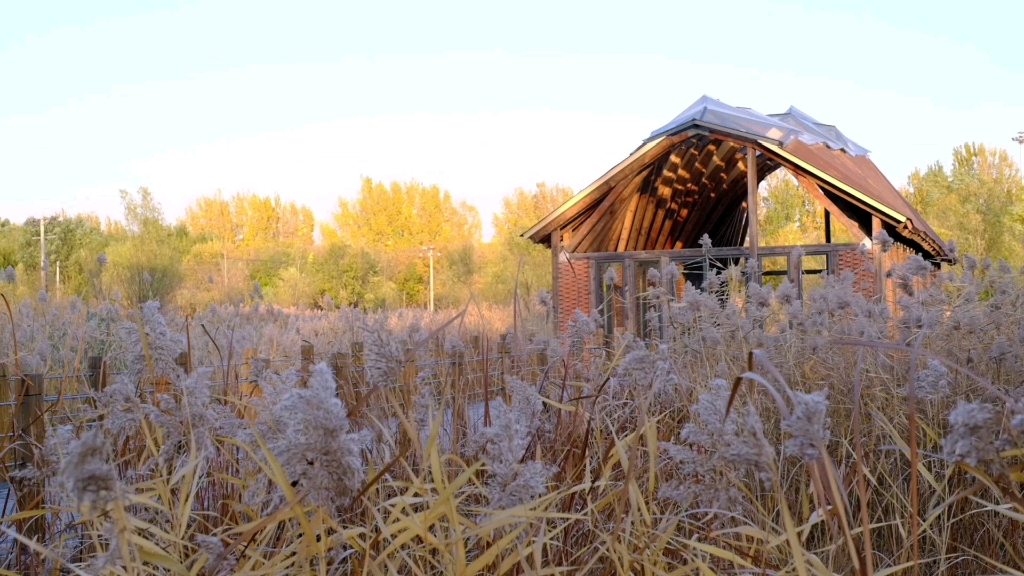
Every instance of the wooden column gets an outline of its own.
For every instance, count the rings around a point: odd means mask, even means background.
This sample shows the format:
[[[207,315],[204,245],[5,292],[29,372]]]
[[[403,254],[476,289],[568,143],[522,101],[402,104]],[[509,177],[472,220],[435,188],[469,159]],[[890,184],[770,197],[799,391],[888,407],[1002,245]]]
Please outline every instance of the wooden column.
[[[557,229],[551,233],[550,241],[552,256],[552,320],[554,333],[558,333],[559,323],[560,304],[559,283],[558,274],[562,248],[561,243],[561,230]]]
[[[623,285],[624,313],[625,328],[627,332],[636,335],[637,333],[639,324],[636,319],[636,277],[635,260],[628,258],[623,262],[622,269],[622,276],[621,280]]]
[[[38,470],[42,468],[41,450],[45,442],[46,424],[44,418],[44,374],[27,374],[16,380],[16,396],[15,423],[16,435],[15,456],[18,469],[31,465]],[[44,506],[45,480],[15,480],[13,484],[17,499],[18,512],[37,510]],[[32,519],[18,523],[18,531],[28,538],[44,543],[46,529],[44,517],[37,517]]]
[[[872,249],[873,261],[875,269],[875,281],[874,294],[877,299],[884,299],[885,280],[884,259],[884,255],[881,249],[874,240],[875,238],[882,229],[880,219],[873,215],[871,218],[871,227]]]
[[[758,256],[759,233],[758,228],[758,179],[756,159],[756,150],[748,144],[747,149],[747,180],[748,196],[747,201],[748,219],[749,257],[748,266],[751,281],[760,283],[759,265]]]

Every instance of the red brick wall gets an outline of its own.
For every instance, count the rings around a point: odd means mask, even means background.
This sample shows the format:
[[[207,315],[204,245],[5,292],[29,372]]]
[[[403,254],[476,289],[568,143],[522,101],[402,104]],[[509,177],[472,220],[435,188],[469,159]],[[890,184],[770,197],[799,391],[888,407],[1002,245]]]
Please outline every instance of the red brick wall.
[[[854,284],[854,289],[867,298],[872,298],[874,295],[874,289],[875,275],[873,271],[872,260],[871,254],[863,255],[856,249],[852,249],[838,253],[837,275],[845,271],[853,273],[855,277]]]
[[[584,259],[574,259],[570,261],[563,257],[558,264],[557,294],[558,316],[557,322],[559,333],[566,332],[568,323],[577,309],[587,314],[591,313],[591,294],[592,286],[591,273],[592,261]]]
[[[875,276],[872,264],[873,257],[870,253],[866,256],[862,255],[858,250],[854,249],[838,253],[838,272],[849,271],[855,275],[854,288],[868,299],[875,296]],[[883,256],[883,274],[887,274],[894,265],[904,262],[915,253],[905,246],[895,242],[893,248]],[[885,297],[891,303],[895,303],[897,296],[894,283],[886,276],[885,287]]]

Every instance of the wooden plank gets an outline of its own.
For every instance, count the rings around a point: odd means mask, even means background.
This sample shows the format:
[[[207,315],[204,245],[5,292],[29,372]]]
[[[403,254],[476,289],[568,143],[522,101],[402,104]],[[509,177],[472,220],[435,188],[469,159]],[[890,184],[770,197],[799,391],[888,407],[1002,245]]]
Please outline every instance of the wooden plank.
[[[621,196],[631,181],[623,180],[613,189],[609,193],[593,212],[589,214],[580,227],[573,232],[574,236],[572,240],[565,245],[566,252],[576,252],[581,243],[594,229],[602,224],[607,225],[607,222],[602,222],[605,216]]]
[[[598,261],[613,260],[622,260],[626,258],[632,258],[637,260],[656,259],[665,256],[672,258],[701,257],[705,254],[701,248],[666,250],[646,250],[619,252],[594,252],[586,254],[569,255],[570,260],[594,260]],[[844,244],[817,244],[799,245],[808,253],[842,252],[856,249],[859,244],[853,243]],[[746,246],[733,246],[731,247],[713,247],[709,250],[708,254],[714,257],[722,257],[745,256],[748,252]],[[788,255],[796,245],[759,247],[759,253],[763,256]],[[745,211],[745,201],[743,207]]]
[[[644,145],[603,175],[596,181],[573,197],[551,214],[523,235],[537,241],[542,241],[556,228],[564,228],[566,224],[581,212],[599,201],[603,193],[638,171],[654,162],[679,143],[701,134],[702,130],[693,129]],[[625,170],[631,167],[635,169],[632,171]]]
[[[615,250],[615,244],[619,241],[629,208],[634,205],[633,201],[645,179],[651,171],[651,167],[648,167],[635,176],[629,183],[606,218],[607,225],[602,227],[597,233],[592,234],[593,240],[580,247],[580,252],[589,252],[595,250]]]
[[[863,241],[866,237],[862,229],[851,219],[844,213],[825,195],[816,182],[799,172],[791,172],[798,182],[811,196],[815,200],[826,210],[826,214],[833,216],[841,222],[856,240]],[[831,237],[831,218],[828,219],[828,233]]]
[[[556,229],[550,233],[550,240],[552,259],[552,316],[554,333],[557,334],[559,325],[559,301],[560,297],[559,290],[559,261],[561,254],[561,229]]]
[[[742,178],[737,178],[720,196],[712,206],[710,215],[707,219],[694,223],[697,227],[690,231],[676,243],[680,249],[684,246],[681,241],[690,242],[690,246],[696,243],[700,236],[706,233],[713,237],[710,231],[717,226],[721,227],[723,222],[730,222],[722,216],[729,210],[736,210],[738,206],[742,206],[744,210],[747,195],[746,186],[746,180],[747,168],[744,150],[738,153],[745,157],[739,162],[743,165]],[[763,156],[758,162],[757,174],[768,174],[776,165],[768,158]],[[742,245],[743,238],[731,243]],[[738,202],[738,197],[744,199]]]
[[[702,189],[702,185],[706,178],[712,162],[718,153],[722,142],[719,140],[712,140],[702,152],[695,166],[692,168],[694,177],[687,188],[687,192],[681,207],[681,211],[677,219],[680,220],[689,221],[693,206],[698,199]]]
[[[878,216],[872,215],[871,220],[872,253],[874,258],[875,286],[875,297],[880,300],[884,299],[885,295],[885,275],[884,256],[880,247],[874,243],[874,239],[882,229],[881,221]]]
[[[678,206],[676,190],[677,192],[679,182],[689,182],[690,178],[682,173],[682,168],[689,151],[683,151],[678,147],[673,152],[659,182],[658,189],[658,210],[652,223],[647,244],[652,247],[657,244],[650,242],[650,238],[657,238],[659,232],[670,212],[674,215],[678,208],[673,211],[673,205]]]
[[[651,186],[648,190],[647,209],[644,211],[643,218],[640,222],[640,231],[637,237],[637,245],[646,248],[650,248],[650,228],[658,214],[665,216],[665,210],[667,207],[668,199],[662,197],[662,187],[660,187],[660,178],[656,182],[651,179]],[[672,156],[666,159],[665,167],[659,170],[664,175],[665,172],[672,163]],[[657,174],[658,170],[653,173]]]
[[[709,213],[721,199],[724,185],[727,180],[727,174],[733,170],[736,165],[741,163],[742,156],[738,152],[737,146],[730,142],[723,142],[713,160],[715,164],[711,171],[705,175],[700,191],[695,197],[688,214],[678,220],[671,232],[659,245],[663,247],[673,245],[680,239],[683,245],[693,245],[698,238],[693,237],[694,231],[698,229]]]
[[[758,246],[759,242],[758,225],[758,182],[756,150],[748,145],[747,150],[747,213],[749,249],[749,264],[758,265]],[[751,281],[760,283],[759,269],[751,272]]]
[[[642,186],[639,194],[640,198],[637,211],[635,212],[634,219],[631,225],[631,229],[629,238],[627,242],[627,250],[636,250],[639,244],[638,239],[642,222],[646,212],[650,209],[649,205],[651,204],[649,191],[653,184],[652,180],[657,172],[656,168],[652,174],[646,185]]]
[[[697,188],[696,183],[698,176],[694,169],[698,164],[701,153],[694,147],[683,161],[679,173],[683,178],[684,185],[679,186],[677,181],[677,187],[673,192],[669,210],[665,216],[665,220],[652,230],[651,236],[655,239],[651,246],[656,249],[664,247],[671,231],[679,221],[686,219],[687,207],[690,202],[688,198],[689,192]]]
[[[607,235],[616,218],[615,211],[623,205],[623,201],[636,191],[651,168],[647,167],[631,179],[622,181],[606,198],[579,228],[578,235],[566,248],[566,252],[585,252],[599,245],[599,239]]]
[[[625,213],[622,227],[616,247],[616,251],[620,252],[626,250],[627,244],[631,231],[633,222],[639,203],[641,194],[638,193],[633,195],[628,208]]]

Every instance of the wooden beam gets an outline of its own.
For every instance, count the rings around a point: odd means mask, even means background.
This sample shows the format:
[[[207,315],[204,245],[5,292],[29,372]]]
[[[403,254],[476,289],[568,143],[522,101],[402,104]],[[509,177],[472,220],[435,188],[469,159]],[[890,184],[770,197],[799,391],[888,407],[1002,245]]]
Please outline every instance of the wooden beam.
[[[639,241],[638,239],[641,226],[647,211],[651,210],[652,201],[650,191],[654,174],[646,185],[641,187],[639,194],[640,198],[637,211],[635,212],[634,219],[631,225],[631,229],[627,245],[627,250],[634,250],[639,248]],[[657,168],[653,173],[657,173]]]
[[[658,181],[655,208],[649,226],[646,230],[642,229],[640,234],[644,237],[641,241],[646,248],[651,246],[651,237],[655,236],[670,208],[674,195],[676,181],[683,161],[684,153],[677,147],[670,155]],[[646,218],[645,216],[645,225],[647,225]]]
[[[604,217],[612,206],[614,205],[625,189],[629,187],[631,181],[623,180],[613,189],[609,192],[595,210],[589,214],[578,229],[574,231],[574,238],[567,244],[565,248],[567,252],[576,252],[582,241],[594,230],[595,226],[599,226]]]
[[[661,246],[660,238],[668,233],[668,229],[680,213],[688,184],[693,180],[690,171],[697,155],[697,148],[690,146],[681,161],[673,178],[667,207],[659,221],[656,221],[651,231],[651,237],[660,239],[652,244],[656,248]]]
[[[748,269],[755,270],[752,266],[759,266],[758,253],[759,234],[758,227],[758,183],[756,150],[751,146],[747,146],[747,212],[749,248],[749,256]],[[759,269],[751,274],[751,281],[759,283]]]
[[[579,246],[579,251],[584,252],[608,249],[608,244],[612,250],[620,237],[620,231],[624,224],[626,213],[643,182],[652,168],[648,167],[643,170],[630,181],[610,211],[605,217],[606,223],[590,233],[590,238]]]
[[[874,258],[875,278],[875,296],[880,300],[885,299],[885,282],[884,255],[880,247],[874,241],[874,239],[882,229],[881,221],[878,216],[872,215],[871,220],[872,253]]]
[[[557,334],[559,326],[559,277],[558,279],[559,263],[562,249],[561,244],[561,229],[556,229],[550,233],[550,240],[552,256],[552,316],[554,333]]]
[[[827,218],[828,234],[831,235],[831,217],[838,219],[857,241],[863,241],[866,237],[862,229],[853,220],[848,217],[830,200],[820,188],[818,184],[803,174],[798,172],[791,172],[803,188],[821,205],[826,209]]]
[[[705,176],[684,220],[681,218],[661,246],[672,246],[678,238],[685,245],[693,245],[697,239],[693,237],[693,231],[699,229],[717,203],[722,201],[729,173],[734,172],[736,164],[743,165],[743,155],[738,153],[737,147],[732,142],[724,142],[720,145],[719,150],[714,159],[715,165]]]
[[[639,204],[641,193],[636,193],[632,198],[624,216],[623,223],[616,248],[620,252],[626,250],[628,240],[631,232],[633,220]]]
[[[679,143],[701,134],[701,130],[688,130],[678,134],[661,138],[643,145],[589,186],[568,200],[523,235],[541,243],[556,228],[564,228],[568,222],[601,199],[601,195],[631,175],[654,162]],[[632,172],[626,168],[633,168]]]

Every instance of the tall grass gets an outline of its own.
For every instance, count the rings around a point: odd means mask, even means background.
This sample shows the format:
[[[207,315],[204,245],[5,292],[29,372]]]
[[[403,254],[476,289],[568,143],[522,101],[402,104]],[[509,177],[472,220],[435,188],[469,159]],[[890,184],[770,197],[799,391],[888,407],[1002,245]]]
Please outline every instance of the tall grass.
[[[828,278],[821,288],[799,299],[795,287],[727,289],[717,280],[708,293],[690,288],[670,309],[662,341],[646,344],[622,337],[609,351],[596,350],[593,318],[579,313],[563,340],[517,337],[516,347],[544,346],[551,364],[508,375],[485,406],[472,404],[458,382],[426,372],[404,391],[392,388],[400,374],[391,369],[370,370],[373,392],[339,391],[326,366],[318,366],[304,387],[287,354],[302,339],[318,338],[318,348],[342,347],[358,330],[383,359],[392,341],[426,342],[440,328],[459,347],[458,324],[432,319],[414,323],[231,309],[189,318],[192,331],[201,323],[210,337],[190,335],[198,357],[217,358],[217,352],[202,351],[203,338],[236,349],[251,341],[263,351],[280,343],[285,366],[258,374],[263,396],[212,395],[208,372],[181,375],[152,356],[185,340],[185,316],[32,302],[14,309],[14,324],[30,362],[73,373],[87,349],[102,347],[116,365],[135,369],[95,399],[96,409],[50,430],[43,467],[16,474],[47,479],[47,506],[4,519],[4,570],[93,574],[555,574],[935,574],[1022,573],[1024,410],[1024,296],[1021,272],[967,257],[962,269],[931,274],[914,259],[890,272],[902,290],[896,308],[858,296],[850,278]],[[46,519],[48,542],[32,544],[13,528],[30,516]],[[157,398],[137,393],[137,381],[156,377],[173,378],[173,394]]]

